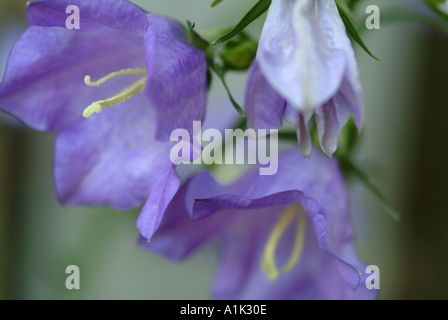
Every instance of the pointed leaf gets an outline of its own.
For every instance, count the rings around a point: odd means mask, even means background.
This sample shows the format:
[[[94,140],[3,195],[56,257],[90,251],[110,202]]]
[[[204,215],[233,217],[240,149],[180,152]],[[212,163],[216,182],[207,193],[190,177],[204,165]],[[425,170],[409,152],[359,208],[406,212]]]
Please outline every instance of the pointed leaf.
[[[347,6],[340,0],[335,0],[336,3],[338,8],[339,13],[345,25],[348,34],[373,58],[378,61],[380,60],[374,56],[367,47],[360,36],[353,23],[350,17],[350,11],[347,11]]]
[[[211,7],[214,7],[223,1],[224,0],[216,0],[212,3]]]
[[[224,42],[232,38],[238,34],[242,31],[251,23],[259,17],[265,12],[267,11],[271,3],[271,0],[260,0],[243,18],[234,29],[222,36],[220,38],[213,42],[213,46],[214,45]]]
[[[355,16],[352,10],[345,2],[341,1],[339,1],[338,5],[342,7],[343,9],[352,20]]]

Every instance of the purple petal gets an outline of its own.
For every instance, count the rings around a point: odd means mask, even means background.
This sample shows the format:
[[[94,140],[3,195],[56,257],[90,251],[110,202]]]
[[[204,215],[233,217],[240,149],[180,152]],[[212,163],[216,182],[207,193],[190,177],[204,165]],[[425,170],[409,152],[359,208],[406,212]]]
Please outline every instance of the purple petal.
[[[240,217],[238,221],[241,227],[229,229],[228,232],[220,237],[222,245],[221,256],[212,289],[212,297],[219,300],[224,299],[259,299],[264,296],[270,294],[272,287],[257,292],[261,283],[269,282],[264,275],[260,276],[260,261],[264,245],[269,234],[268,225],[275,224],[279,214],[265,214],[268,212],[273,213],[271,210],[265,210],[239,211],[233,214]],[[278,299],[282,299],[282,291],[274,293]]]
[[[66,28],[66,20],[71,14],[66,12],[66,8],[71,5],[76,5],[80,11],[80,31],[94,31],[104,26],[127,33],[143,37],[147,29],[148,23],[145,12],[137,6],[127,1],[121,0],[45,0],[41,1],[33,2],[28,5],[28,24],[45,27],[59,27]]]
[[[89,74],[95,80],[115,71],[130,68],[145,67],[144,50],[142,46],[142,40],[137,37],[129,35],[106,28],[91,33],[75,32],[60,28],[48,28],[31,26],[21,37],[14,46],[8,62],[4,79],[0,88],[0,109],[13,115],[35,129],[44,131],[59,130],[83,121],[82,113],[84,109],[92,103],[112,96],[118,93],[135,81],[134,77],[113,79],[99,87],[89,87],[84,82],[84,77]]]
[[[343,81],[342,81],[339,93],[343,95],[354,116],[354,119],[359,131],[361,131],[364,125],[364,115],[365,111],[364,100],[364,96],[359,74],[357,70],[357,66],[354,66],[348,73]],[[356,63],[356,61],[353,62]]]
[[[192,121],[202,121],[205,115],[207,84],[206,78],[207,66],[205,54],[191,45],[188,41],[182,28],[174,20],[154,15],[148,15],[149,24],[148,31],[145,37],[145,45],[148,76],[148,83],[146,91],[152,106],[155,108],[158,120],[157,125],[157,139],[168,140],[172,131],[179,128],[184,128],[192,131]]]
[[[283,124],[282,118],[285,106],[285,100],[280,96],[277,93],[266,80],[261,71],[257,62],[255,61],[251,67],[249,73],[245,99],[246,113],[248,123],[248,127],[256,130],[263,129],[280,129]]]
[[[285,120],[294,124],[296,128],[300,154],[306,158],[310,157],[312,149],[312,142],[310,130],[309,122],[314,113],[304,113],[299,111],[294,108],[288,103],[286,106],[284,116]]]
[[[55,148],[54,171],[57,193],[62,203],[69,205],[107,205],[119,210],[126,210],[141,206],[150,193],[150,182],[160,176],[167,177],[165,172],[172,165],[169,158],[170,143],[155,142],[154,137],[155,128],[153,113],[143,93],[129,101],[106,110],[94,117],[89,118],[73,128],[62,131],[57,138]],[[160,185],[152,185],[154,189]]]
[[[239,220],[234,222],[249,227],[245,228],[233,228],[220,238],[223,245],[222,255],[212,291],[214,299],[269,300],[299,299],[304,300],[319,299],[376,299],[376,292],[367,290],[365,286],[360,286],[355,292],[346,284],[338,268],[338,260],[329,255],[321,249],[313,231],[313,223],[307,218],[305,245],[300,262],[289,272],[280,276],[275,282],[268,280],[260,268],[260,260],[273,225],[277,222],[280,214],[284,209],[283,207],[275,207],[262,210],[239,212]],[[292,245],[295,236],[293,228],[289,228],[280,243],[276,253],[276,258],[280,267],[287,261],[292,250]],[[365,268],[355,257],[354,262],[361,268]]]
[[[222,228],[227,225],[225,220],[222,215],[215,215],[211,218],[192,222],[186,208],[185,199],[186,192],[189,188],[189,181],[181,187],[181,188],[176,196],[170,204],[163,216],[162,222],[156,233],[149,243],[143,235],[139,239],[139,245],[147,250],[158,253],[163,254],[170,259],[178,261],[184,258],[206,242],[216,237]]]
[[[173,212],[186,210],[194,219],[208,217],[198,222],[218,217],[224,227],[220,230],[213,230],[222,243],[223,253],[214,288],[214,297],[221,299],[293,299],[299,298],[352,299],[358,298],[373,299],[377,293],[360,286],[362,278],[356,269],[364,271],[365,266],[359,262],[354,253],[352,234],[349,220],[347,191],[337,162],[315,152],[310,161],[303,159],[293,150],[280,155],[278,174],[271,176],[259,176],[257,170],[252,170],[235,183],[228,186],[223,186],[213,181],[206,172],[195,176],[184,186],[189,190],[180,192],[175,198],[176,204]],[[280,214],[284,211],[286,206],[299,201],[308,216],[307,236],[302,260],[292,271],[282,276],[274,283],[269,282],[260,270],[260,261],[262,252],[270,233]],[[195,248],[199,245],[198,241],[207,241],[212,235],[200,230],[205,227],[196,222],[185,225],[181,222],[175,223],[173,217],[168,224],[181,225],[189,230],[183,229],[179,237],[172,229],[166,228],[163,234],[164,242],[173,245],[178,241],[185,242]],[[283,239],[284,245],[280,246],[279,259],[285,261],[291,251],[291,231]],[[166,253],[168,245],[158,247],[157,252]],[[177,197],[184,198],[184,204]],[[185,222],[185,212],[181,220]],[[195,238],[198,233],[202,234],[199,238]],[[189,250],[183,250],[183,256]],[[159,236],[156,232],[154,240]]]
[[[326,155],[330,156],[337,150],[339,135],[342,129],[349,119],[352,113],[348,103],[344,96],[340,92],[336,96],[327,103],[315,110],[315,119],[321,146]]]
[[[180,185],[180,179],[174,169],[174,166],[170,163],[160,161],[162,162],[155,166],[155,170],[149,182],[151,187],[150,189],[149,198],[143,208],[137,221],[137,226],[142,236],[149,240],[150,240],[158,228],[160,224],[165,211],[178,190]]]
[[[237,195],[210,199],[203,199],[200,195],[196,195],[202,203],[222,209],[233,209],[252,208],[268,206],[268,203],[263,203],[267,194],[271,195],[271,205],[278,206],[280,202],[273,196],[278,196],[285,205],[290,204],[293,197],[300,202],[304,210],[308,215],[311,221],[321,249],[331,257],[339,272],[339,276],[352,290],[356,290],[360,285],[361,279],[356,267],[363,270],[363,266],[355,259],[352,235],[349,218],[347,192],[343,178],[336,162],[319,154],[312,157],[311,161],[307,161],[301,158],[294,152],[289,152],[282,155],[279,160],[281,170],[274,176],[251,176],[253,189],[244,188],[242,193]],[[243,185],[247,186],[246,177],[242,177]],[[235,221],[235,225],[242,224]],[[241,197],[246,198],[244,203]]]

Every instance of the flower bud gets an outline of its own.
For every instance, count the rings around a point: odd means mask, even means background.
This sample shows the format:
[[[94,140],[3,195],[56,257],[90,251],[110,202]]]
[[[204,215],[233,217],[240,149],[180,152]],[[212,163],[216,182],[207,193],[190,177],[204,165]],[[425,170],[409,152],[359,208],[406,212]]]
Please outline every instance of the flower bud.
[[[245,70],[249,68],[256,55],[257,49],[257,43],[248,39],[243,41],[231,41],[227,42],[222,52],[221,53],[221,57],[227,70]]]

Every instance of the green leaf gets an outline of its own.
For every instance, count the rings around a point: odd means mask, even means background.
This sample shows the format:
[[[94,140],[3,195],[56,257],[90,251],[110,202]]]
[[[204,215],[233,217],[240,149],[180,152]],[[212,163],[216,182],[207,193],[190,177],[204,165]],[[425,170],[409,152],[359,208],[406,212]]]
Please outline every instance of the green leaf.
[[[347,6],[340,0],[335,0],[336,3],[338,8],[339,13],[345,25],[347,32],[365,51],[373,58],[378,61],[379,61],[370,51],[365,44],[361,38],[352,21],[350,17],[351,13],[350,11],[347,11]]]
[[[241,129],[244,131],[247,129],[247,122],[245,118],[241,118],[243,119],[239,119],[237,123],[236,122],[232,128],[234,129],[232,130]]]
[[[377,199],[381,203],[383,207],[390,216],[396,221],[401,221],[401,214],[393,208],[390,204],[382,194],[371,182],[366,174],[360,169],[350,160],[347,158],[339,158],[340,163],[342,168],[348,172],[348,173],[352,173],[357,176],[357,177],[364,185]]]
[[[211,7],[214,7],[223,1],[224,0],[216,0],[212,3]]]
[[[222,67],[216,64],[212,63],[209,67],[212,69],[222,82],[228,94],[232,104],[238,113],[245,119],[245,115],[243,110],[239,104],[236,101],[231,93],[230,89],[229,89],[225,80],[225,72],[222,68]]]
[[[234,29],[220,37],[220,38],[213,42],[213,46],[214,45],[224,42],[232,38],[238,34],[242,31],[251,23],[259,17],[265,12],[267,11],[271,3],[271,0],[260,0],[243,18]]]
[[[347,14],[352,20],[355,16],[352,10],[345,2],[341,1],[339,1],[338,5],[341,6],[341,7]]]
[[[425,1],[430,9],[435,13],[438,18],[446,24],[448,24],[448,15],[440,10],[437,6],[437,4],[443,3],[445,1],[438,2],[438,0],[434,0],[430,1],[431,0],[425,0]]]

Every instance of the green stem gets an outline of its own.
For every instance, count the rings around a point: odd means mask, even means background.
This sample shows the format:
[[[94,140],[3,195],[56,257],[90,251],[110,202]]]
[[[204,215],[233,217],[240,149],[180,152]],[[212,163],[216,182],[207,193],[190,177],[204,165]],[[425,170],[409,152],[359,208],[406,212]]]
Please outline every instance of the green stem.
[[[377,199],[390,216],[396,221],[401,221],[401,214],[392,207],[376,186],[373,185],[365,173],[355,165],[351,159],[342,157],[338,159],[343,170],[350,173],[354,174],[363,184]]]

